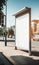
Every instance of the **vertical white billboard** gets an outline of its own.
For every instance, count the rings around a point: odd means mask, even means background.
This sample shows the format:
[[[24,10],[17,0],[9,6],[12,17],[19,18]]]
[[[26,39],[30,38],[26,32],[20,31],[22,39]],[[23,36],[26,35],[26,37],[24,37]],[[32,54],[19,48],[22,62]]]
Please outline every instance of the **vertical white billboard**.
[[[25,50],[29,50],[29,14],[27,13],[28,14],[23,14],[23,15],[16,18],[16,47],[19,49]]]

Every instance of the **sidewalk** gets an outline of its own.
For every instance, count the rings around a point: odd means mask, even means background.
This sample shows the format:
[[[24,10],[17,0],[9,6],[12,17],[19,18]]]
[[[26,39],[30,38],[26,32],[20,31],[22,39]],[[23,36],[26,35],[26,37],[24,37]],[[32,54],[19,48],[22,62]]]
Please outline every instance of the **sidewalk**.
[[[31,64],[32,65],[39,65],[38,62],[39,64],[39,47],[36,46],[36,48],[34,44],[32,47],[34,47],[31,49],[35,52],[32,52],[32,57],[31,55],[30,57],[28,52],[26,52],[19,50],[15,50],[14,43],[10,44],[12,43],[8,43],[6,47],[5,47],[3,43],[0,43],[1,44],[2,44],[0,47],[0,52],[4,52],[3,53],[13,64],[18,65],[27,65]],[[29,63],[29,64],[25,64],[28,63]],[[12,46],[11,47],[11,45],[12,45]],[[36,50],[35,51],[35,49],[36,49]],[[36,53],[36,51],[37,51],[37,52]]]

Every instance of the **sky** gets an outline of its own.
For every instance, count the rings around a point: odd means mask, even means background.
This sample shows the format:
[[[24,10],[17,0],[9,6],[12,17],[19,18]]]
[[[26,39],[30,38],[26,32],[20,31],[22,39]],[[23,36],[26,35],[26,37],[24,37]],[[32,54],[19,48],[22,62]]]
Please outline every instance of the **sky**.
[[[21,9],[25,7],[27,7],[31,8],[31,20],[36,19],[38,19],[39,21],[39,0],[8,0],[7,3],[7,27],[9,27],[15,25],[15,17],[13,15],[14,13]]]

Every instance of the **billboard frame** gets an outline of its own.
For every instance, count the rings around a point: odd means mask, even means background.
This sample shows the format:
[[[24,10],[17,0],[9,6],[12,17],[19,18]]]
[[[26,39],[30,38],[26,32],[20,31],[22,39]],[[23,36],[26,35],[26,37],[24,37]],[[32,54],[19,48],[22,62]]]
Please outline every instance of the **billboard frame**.
[[[16,18],[23,15],[24,14],[30,13],[29,14],[29,55],[31,55],[31,8],[26,7],[22,9],[15,13],[13,16],[15,16],[15,28],[16,26]],[[15,46],[16,44],[16,35],[15,37]],[[15,35],[16,33],[16,28],[15,30]],[[17,49],[16,45],[15,48],[16,49]]]

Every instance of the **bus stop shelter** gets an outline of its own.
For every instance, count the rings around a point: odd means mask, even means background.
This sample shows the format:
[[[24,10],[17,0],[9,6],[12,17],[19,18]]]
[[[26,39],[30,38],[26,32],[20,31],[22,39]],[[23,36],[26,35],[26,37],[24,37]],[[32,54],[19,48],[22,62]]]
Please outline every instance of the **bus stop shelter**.
[[[15,29],[16,34],[15,39],[15,48],[18,49],[29,51],[29,56],[31,53],[31,37],[30,33],[31,29],[30,31],[31,23],[31,8],[26,7],[20,10],[14,14],[15,18],[15,23],[16,31]]]

